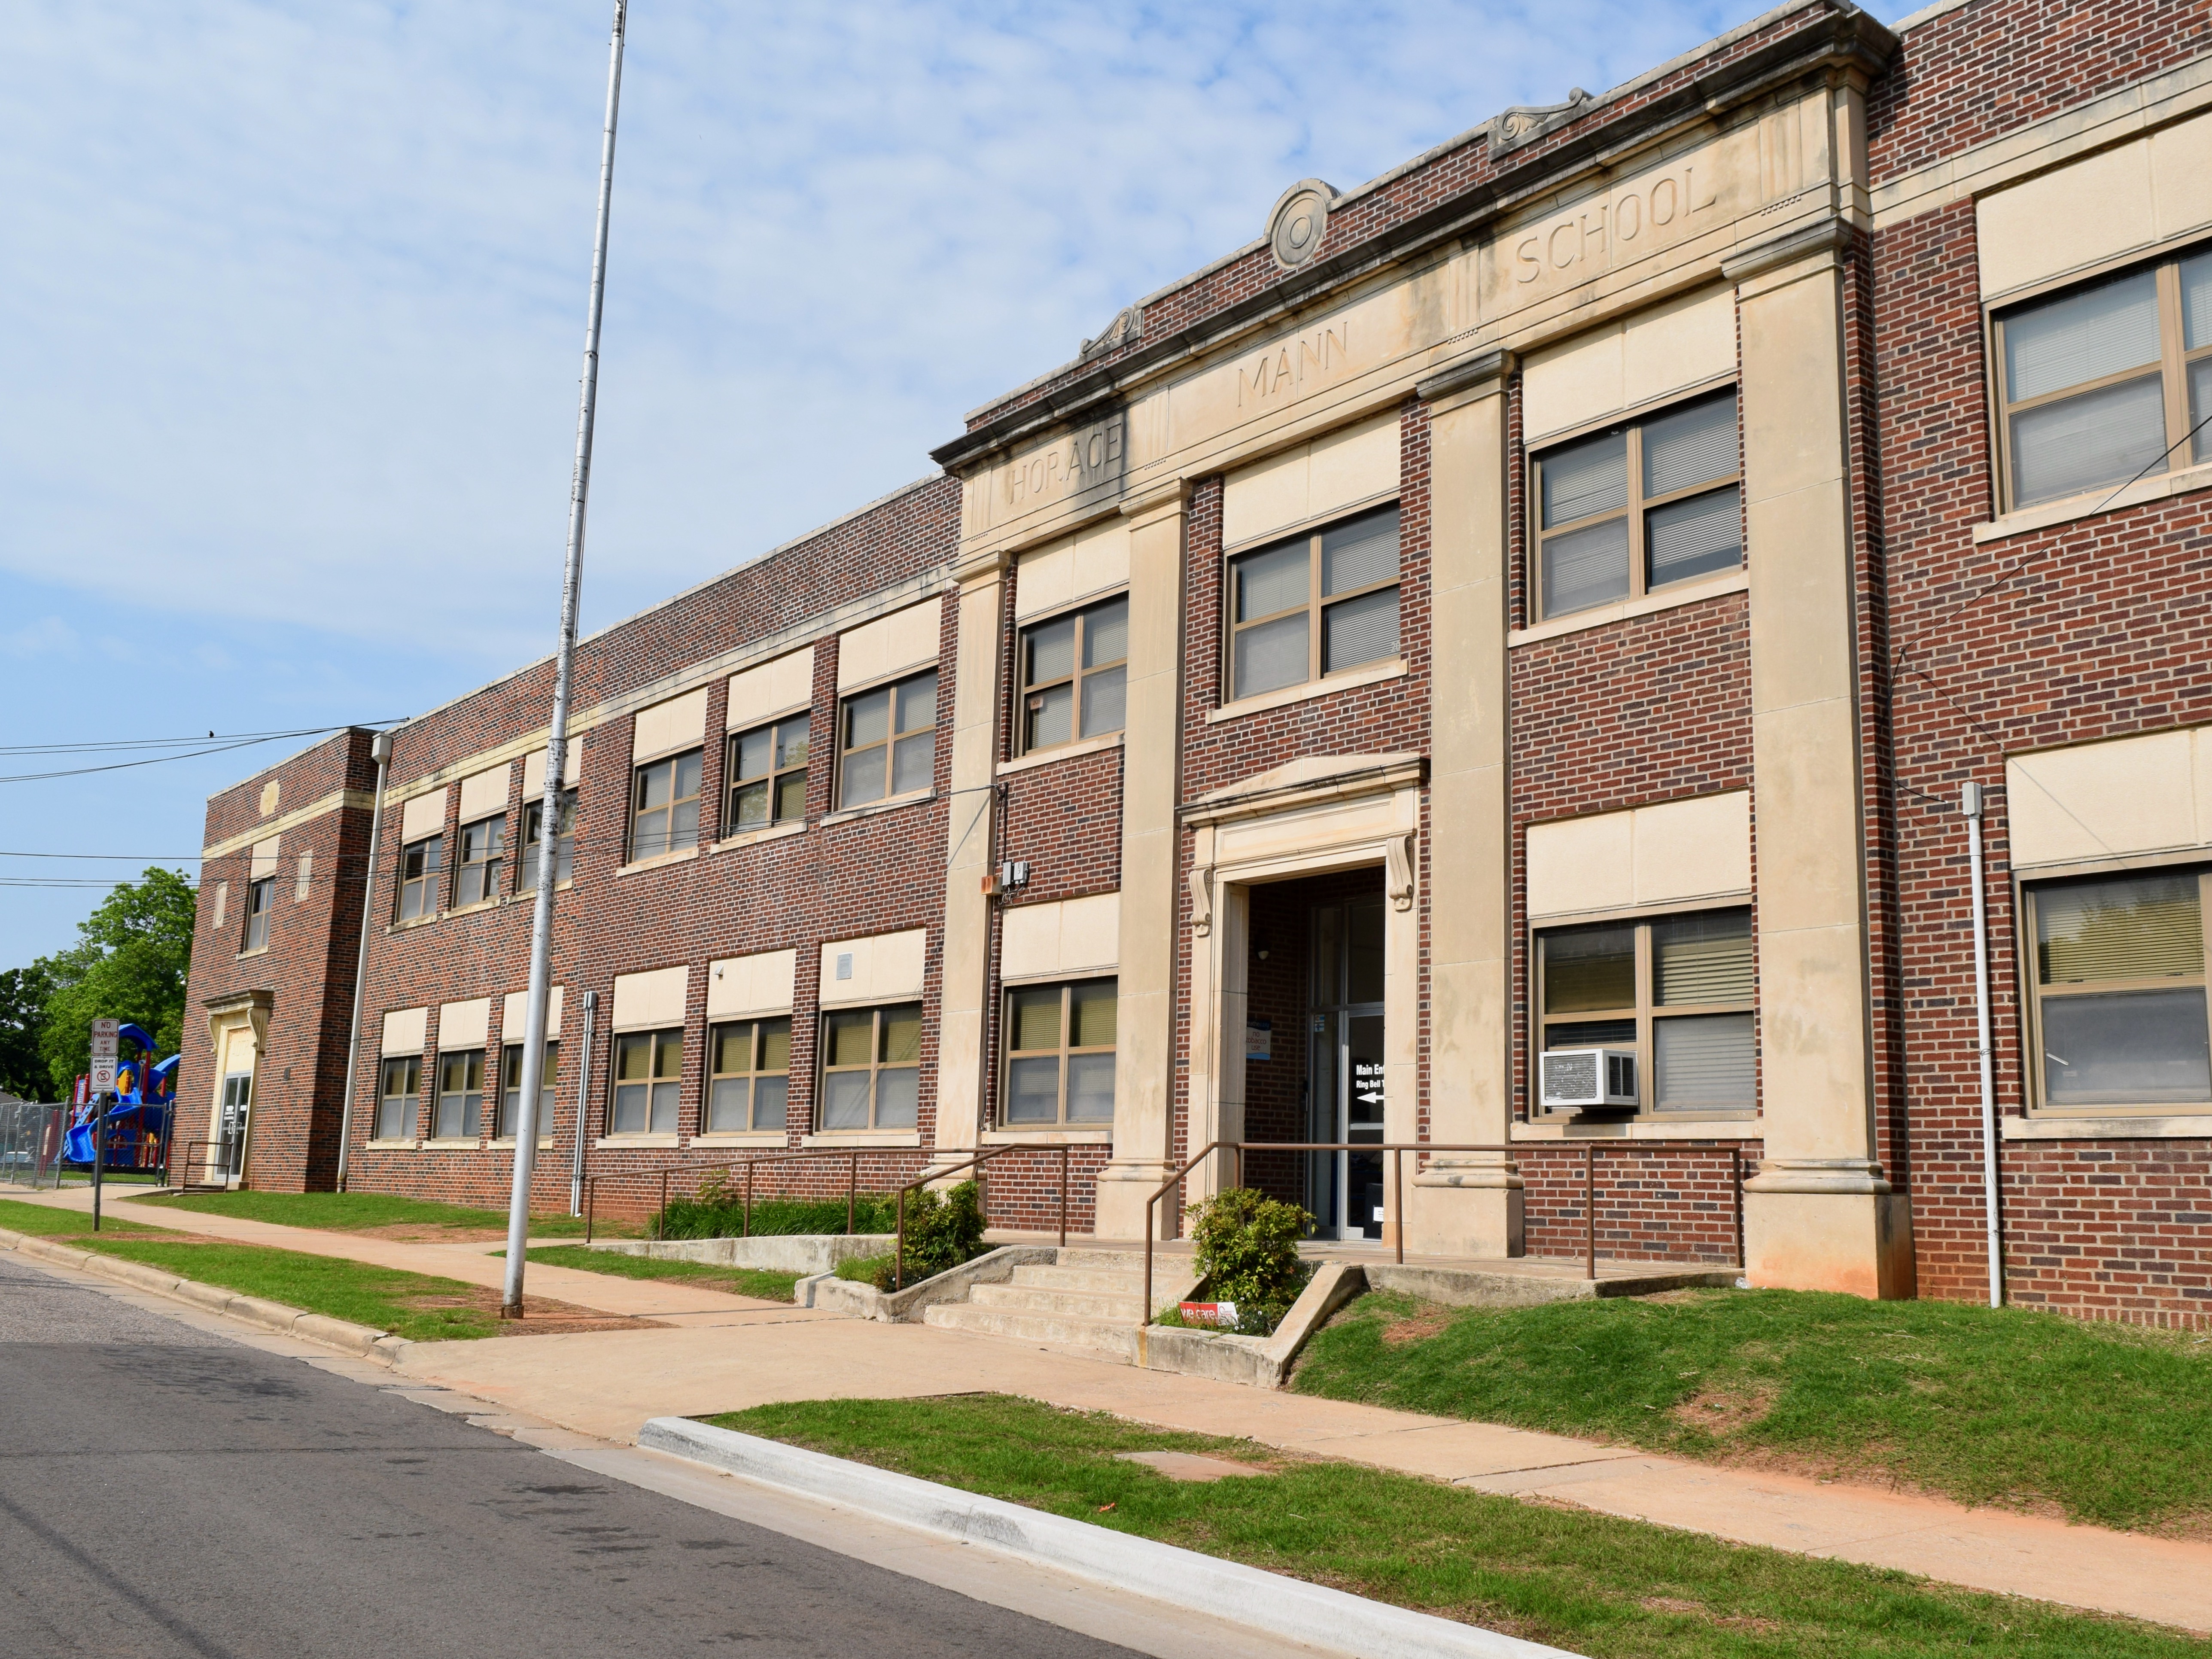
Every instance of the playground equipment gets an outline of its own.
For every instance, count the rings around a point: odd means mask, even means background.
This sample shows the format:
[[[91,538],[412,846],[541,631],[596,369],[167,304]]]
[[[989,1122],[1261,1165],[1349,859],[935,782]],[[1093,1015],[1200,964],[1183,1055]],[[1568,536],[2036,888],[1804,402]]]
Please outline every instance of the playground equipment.
[[[135,1024],[124,1024],[118,1033],[138,1045],[140,1057],[117,1071],[113,1103],[102,1113],[97,1101],[74,1107],[64,1139],[61,1163],[91,1165],[97,1160],[108,1170],[166,1169],[179,1054],[149,1064],[156,1045],[151,1034]],[[95,1133],[102,1138],[96,1150]]]

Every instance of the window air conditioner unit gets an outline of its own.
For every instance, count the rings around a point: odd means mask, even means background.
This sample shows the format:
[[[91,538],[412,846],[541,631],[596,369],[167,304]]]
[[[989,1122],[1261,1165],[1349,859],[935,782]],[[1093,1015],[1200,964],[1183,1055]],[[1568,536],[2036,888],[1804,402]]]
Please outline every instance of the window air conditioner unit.
[[[1634,1108],[1638,1103],[1638,1055],[1633,1048],[1598,1047],[1549,1050],[1540,1055],[1541,1104],[1546,1108],[1564,1109]]]

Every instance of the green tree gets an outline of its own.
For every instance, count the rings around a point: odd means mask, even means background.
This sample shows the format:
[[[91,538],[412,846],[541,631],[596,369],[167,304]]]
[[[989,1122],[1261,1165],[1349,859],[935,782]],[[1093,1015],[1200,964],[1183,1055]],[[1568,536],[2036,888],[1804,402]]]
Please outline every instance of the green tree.
[[[27,967],[0,970],[0,1090],[29,1099],[43,1099],[48,1093],[47,1069],[40,1045],[46,1019],[45,1004],[52,987],[46,963],[41,961]]]
[[[138,881],[119,884],[80,927],[78,944],[34,965],[50,977],[40,1045],[53,1098],[65,1098],[77,1074],[87,1068],[90,1020],[106,1017],[139,1024],[155,1036],[157,1056],[179,1048],[196,917],[196,890],[182,875],[150,866]]]

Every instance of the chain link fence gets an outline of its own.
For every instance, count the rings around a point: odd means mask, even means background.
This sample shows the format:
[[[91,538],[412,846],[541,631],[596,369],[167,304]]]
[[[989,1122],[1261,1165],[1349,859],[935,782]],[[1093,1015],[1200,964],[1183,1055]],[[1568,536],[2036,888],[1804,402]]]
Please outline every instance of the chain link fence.
[[[64,1106],[15,1100],[0,1102],[0,1182],[20,1188],[55,1187],[61,1183],[63,1140],[69,1108]],[[77,1185],[89,1179],[88,1170],[77,1177]]]

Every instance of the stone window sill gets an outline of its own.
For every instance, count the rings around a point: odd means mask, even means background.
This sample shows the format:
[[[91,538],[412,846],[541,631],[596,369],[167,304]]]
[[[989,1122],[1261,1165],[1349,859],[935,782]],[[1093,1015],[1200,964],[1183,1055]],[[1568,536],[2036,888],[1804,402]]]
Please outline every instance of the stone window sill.
[[[658,869],[694,860],[698,856],[698,848],[693,846],[618,866],[615,873],[622,877]]]
[[[1279,708],[1404,677],[1409,672],[1404,659],[1399,657],[1236,701],[1208,712],[1205,718],[1208,725],[1218,724]]]
[[[1763,1138],[1763,1126],[1757,1113],[1721,1116],[1670,1118],[1654,1116],[1583,1121],[1545,1120],[1512,1124],[1509,1139],[1514,1142],[1715,1140],[1740,1140]]]
[[[416,1151],[423,1143],[413,1138],[380,1139],[373,1138],[365,1144],[368,1150],[389,1151]]]
[[[1109,735],[1059,745],[998,763],[996,775],[1004,776],[1022,772],[1058,762],[1120,748],[1123,743],[1124,733],[1115,732]]]
[[[648,1148],[674,1148],[681,1144],[680,1135],[674,1133],[643,1133],[602,1136],[593,1142],[594,1149]]]
[[[1091,1128],[1065,1128],[1042,1126],[1034,1129],[990,1128],[982,1132],[981,1142],[986,1145],[1071,1146],[1111,1145],[1113,1130],[1109,1127]]]
[[[763,827],[760,829],[741,832],[714,842],[710,849],[711,853],[719,854],[780,840],[804,834],[807,827],[803,819]]]
[[[921,1144],[919,1130],[901,1132],[890,1131],[834,1131],[801,1135],[801,1148],[854,1149],[917,1147]]]
[[[236,959],[240,961],[267,954],[270,947],[265,945],[236,952]]]
[[[506,902],[503,896],[495,896],[463,906],[456,907],[442,913],[448,916],[459,916],[471,915],[499,908]]]
[[[2040,1115],[2025,1117],[2008,1115],[2000,1118],[2001,1136],[2007,1140],[2178,1139],[2212,1138],[2212,1113],[2199,1111],[2162,1115],[2058,1117]]]
[[[1508,633],[1509,648],[1522,646],[1695,603],[1729,593],[1748,591],[1748,572],[1741,568],[1706,580],[1687,582],[1635,599],[1546,620]]]
[[[433,925],[442,918],[443,911],[430,915],[398,921],[387,925],[386,931],[388,935]]]
[[[1972,536],[1975,545],[2018,534],[2026,533],[2212,487],[2212,465],[2198,465],[2135,482],[2115,490],[2111,487],[2021,509],[1973,526]]]
[[[783,1146],[787,1141],[787,1132],[781,1130],[711,1132],[694,1136],[691,1145],[700,1146]]]
[[[819,821],[823,827],[850,822],[881,813],[933,800],[936,797],[933,788],[927,791],[913,792],[879,801],[845,809],[826,815]]]

